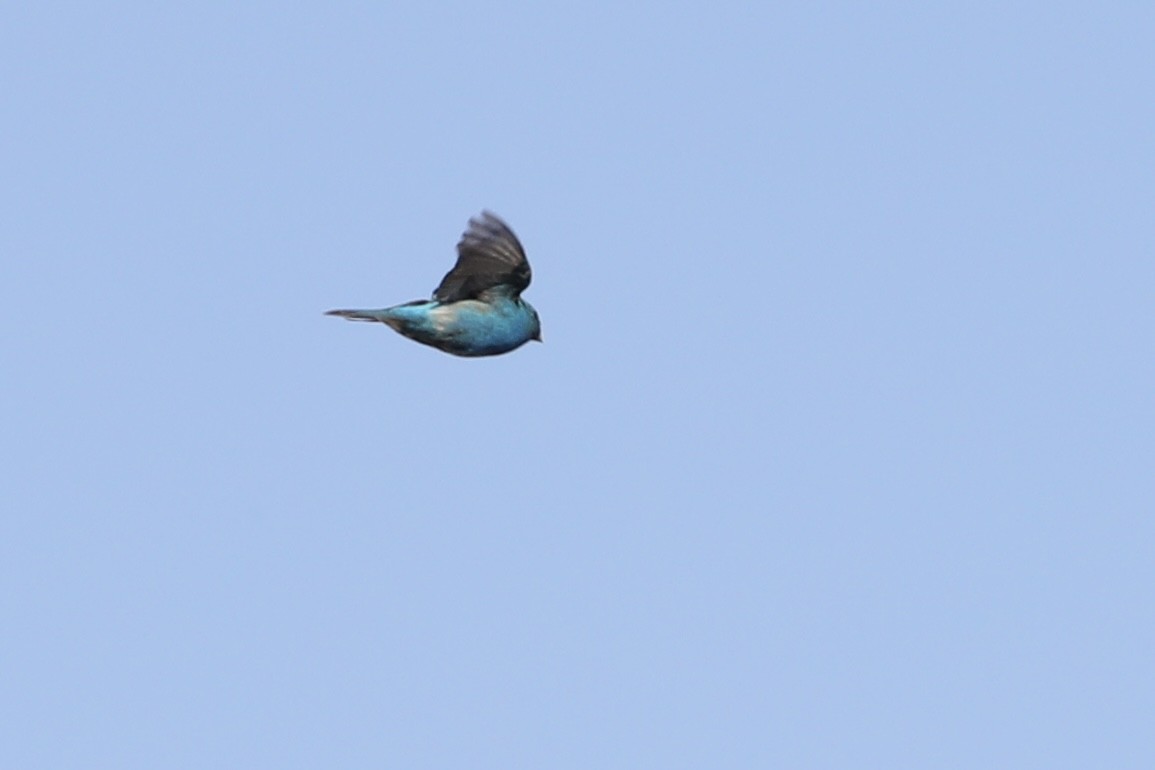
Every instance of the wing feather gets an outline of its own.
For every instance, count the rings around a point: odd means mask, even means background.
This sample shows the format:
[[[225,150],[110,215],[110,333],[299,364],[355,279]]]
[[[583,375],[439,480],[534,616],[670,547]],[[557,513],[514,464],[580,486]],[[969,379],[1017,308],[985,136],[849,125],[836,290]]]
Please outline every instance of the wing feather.
[[[453,268],[447,273],[433,293],[434,300],[445,303],[475,298],[483,292],[501,286],[509,287],[510,294],[517,296],[529,286],[532,276],[531,270],[523,248],[516,236],[506,223],[489,211],[483,211],[480,216],[470,219],[468,227],[457,246],[458,258]]]

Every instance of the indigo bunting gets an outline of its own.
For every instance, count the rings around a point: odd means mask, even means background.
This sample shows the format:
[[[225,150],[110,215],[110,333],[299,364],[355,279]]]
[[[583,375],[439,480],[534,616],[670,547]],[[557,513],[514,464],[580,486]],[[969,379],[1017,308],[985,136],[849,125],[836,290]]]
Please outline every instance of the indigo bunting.
[[[470,219],[468,227],[457,246],[458,260],[434,291],[431,300],[418,300],[379,310],[331,310],[326,313],[352,320],[381,322],[408,338],[451,354],[466,357],[492,356],[509,352],[531,340],[542,341],[540,319],[535,309],[519,296],[531,283],[531,270],[522,246],[508,225],[491,212],[483,211],[479,217]]]

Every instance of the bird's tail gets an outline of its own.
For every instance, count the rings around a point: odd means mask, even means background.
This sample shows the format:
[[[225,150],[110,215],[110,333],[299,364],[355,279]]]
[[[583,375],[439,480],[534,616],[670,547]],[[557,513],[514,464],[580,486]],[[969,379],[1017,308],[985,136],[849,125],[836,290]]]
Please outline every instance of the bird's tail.
[[[388,317],[388,310],[345,309],[329,310],[324,314],[335,316],[343,317],[349,320],[360,321],[366,321],[385,322]]]

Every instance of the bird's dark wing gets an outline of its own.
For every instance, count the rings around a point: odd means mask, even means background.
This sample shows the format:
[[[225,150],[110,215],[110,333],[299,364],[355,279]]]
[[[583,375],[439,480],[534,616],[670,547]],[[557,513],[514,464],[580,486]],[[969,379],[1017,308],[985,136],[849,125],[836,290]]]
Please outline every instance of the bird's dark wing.
[[[531,283],[531,270],[524,251],[515,234],[502,220],[490,212],[484,210],[480,216],[469,221],[469,226],[457,246],[458,258],[454,267],[448,272],[432,295],[439,302],[448,303],[476,297],[486,290],[502,285],[510,287],[512,295],[517,296]]]

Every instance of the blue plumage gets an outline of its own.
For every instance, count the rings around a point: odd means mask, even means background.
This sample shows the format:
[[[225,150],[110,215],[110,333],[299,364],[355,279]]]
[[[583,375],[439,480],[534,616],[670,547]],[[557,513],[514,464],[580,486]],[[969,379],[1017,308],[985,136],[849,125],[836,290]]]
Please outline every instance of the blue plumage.
[[[419,300],[379,310],[334,310],[327,313],[353,320],[382,322],[408,338],[454,355],[469,357],[491,356],[509,352],[531,340],[542,341],[539,314],[519,296],[531,281],[531,270],[520,242],[504,222],[489,212],[483,212],[480,218],[472,219],[458,246],[458,261],[434,292],[432,300]]]

